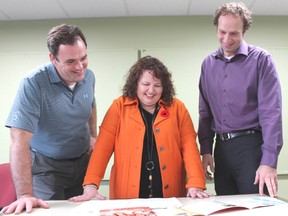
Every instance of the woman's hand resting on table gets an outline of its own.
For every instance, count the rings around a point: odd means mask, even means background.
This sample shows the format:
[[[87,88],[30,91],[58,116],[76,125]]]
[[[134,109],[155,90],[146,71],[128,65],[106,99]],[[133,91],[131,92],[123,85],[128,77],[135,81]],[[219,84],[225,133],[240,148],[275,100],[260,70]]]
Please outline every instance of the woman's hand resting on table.
[[[87,201],[92,199],[95,198],[99,200],[104,200],[107,198],[99,194],[97,188],[95,186],[91,185],[85,185],[84,188],[83,194],[78,196],[75,196],[69,199],[69,201],[76,202]]]
[[[196,198],[207,198],[213,195],[206,193],[203,189],[197,188],[189,188],[187,193],[187,197]]]

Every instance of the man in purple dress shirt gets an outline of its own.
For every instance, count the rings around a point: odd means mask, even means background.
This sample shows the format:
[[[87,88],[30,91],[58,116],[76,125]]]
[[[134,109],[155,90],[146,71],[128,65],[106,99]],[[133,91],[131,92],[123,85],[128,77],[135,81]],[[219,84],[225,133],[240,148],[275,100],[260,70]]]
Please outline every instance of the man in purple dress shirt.
[[[230,2],[223,5],[215,12],[214,24],[217,28],[217,32],[220,48],[205,58],[202,64],[199,87],[200,91],[199,108],[199,129],[198,133],[203,163],[207,178],[211,179],[210,171],[214,172],[215,188],[217,195],[258,193],[262,195],[267,192],[273,197],[277,196],[278,189],[277,168],[278,156],[283,145],[281,107],[281,90],[275,65],[270,55],[266,50],[247,44],[243,39],[246,31],[250,28],[252,21],[251,13],[243,3]],[[213,150],[214,136],[216,140],[214,152],[214,160],[212,155]]]

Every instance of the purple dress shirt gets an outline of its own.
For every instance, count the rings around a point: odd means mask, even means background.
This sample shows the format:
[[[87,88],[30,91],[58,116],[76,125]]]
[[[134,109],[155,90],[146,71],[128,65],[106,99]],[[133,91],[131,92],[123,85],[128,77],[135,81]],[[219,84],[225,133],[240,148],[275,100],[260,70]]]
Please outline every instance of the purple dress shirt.
[[[279,153],[283,144],[282,129],[282,124],[281,89],[275,65],[269,53],[261,48],[249,45],[243,40],[235,56],[229,60],[224,57],[221,48],[216,51],[205,58],[202,64],[200,81],[199,86],[200,91],[199,106],[199,129],[198,133],[200,145],[201,154],[212,154],[215,133],[221,133],[232,132],[251,129],[261,130],[264,142],[262,146],[263,157],[262,155],[261,165],[268,165],[276,168]]]

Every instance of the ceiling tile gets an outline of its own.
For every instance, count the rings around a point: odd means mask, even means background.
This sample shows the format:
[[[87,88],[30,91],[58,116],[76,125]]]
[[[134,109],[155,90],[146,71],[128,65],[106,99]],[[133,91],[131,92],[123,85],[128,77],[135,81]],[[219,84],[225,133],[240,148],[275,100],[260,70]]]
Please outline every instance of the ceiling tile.
[[[187,15],[187,9],[189,4],[189,0],[183,0],[179,1],[171,0],[144,0],[146,1],[140,0],[126,0],[128,11],[130,16],[170,16],[182,16]]]
[[[177,16],[210,15],[212,16],[217,8],[228,0],[144,0],[0,0],[0,20],[21,20],[44,19],[84,18],[101,17],[117,17],[140,16]],[[274,0],[272,4],[270,0],[242,0],[250,10],[251,9],[254,15],[288,15],[288,0]]]
[[[125,8],[125,2],[122,0],[72,0],[74,1],[68,0],[58,0],[59,2],[63,7],[67,13],[69,17],[74,18],[100,17],[113,17],[124,16],[128,16],[127,12]]]
[[[6,15],[8,20],[29,19],[50,19],[61,18],[65,17],[65,14],[62,9],[59,5],[57,1],[58,0],[48,0],[50,1],[44,0],[7,0],[5,1],[1,0],[1,9]]]
[[[191,0],[191,2],[189,6],[189,15],[209,15],[213,16],[216,10],[222,5],[228,1],[226,0],[211,1],[207,0],[195,1]],[[235,0],[234,2],[242,2],[250,9],[251,6],[255,0],[243,0],[239,1]],[[264,0],[257,0],[262,2]]]
[[[252,10],[254,15],[272,15],[287,16],[288,14],[288,1],[286,0],[275,0],[272,2],[268,0],[266,1],[257,0],[253,5],[253,6]]]

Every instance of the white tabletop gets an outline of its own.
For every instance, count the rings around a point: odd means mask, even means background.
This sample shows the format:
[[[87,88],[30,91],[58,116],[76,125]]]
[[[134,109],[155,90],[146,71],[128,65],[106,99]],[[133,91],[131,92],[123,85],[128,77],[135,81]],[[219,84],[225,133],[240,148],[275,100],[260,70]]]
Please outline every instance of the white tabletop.
[[[111,208],[118,207],[122,203],[124,204],[132,200],[107,200],[103,201],[97,200],[91,200],[87,202],[80,202],[76,203],[65,201],[47,201],[50,207],[49,209],[35,208],[30,215],[34,216],[65,216],[67,215],[72,216],[93,216],[97,215],[97,208],[107,208],[108,205],[110,209]],[[239,216],[243,215],[247,216],[251,215],[255,216],[260,215],[283,215],[283,212],[288,214],[288,204],[281,204],[281,205],[259,208],[248,210],[244,210],[230,211],[216,215],[224,215]],[[250,195],[244,195],[222,196],[214,196],[207,199],[178,198],[173,200],[178,200],[181,205],[193,204],[194,205],[200,205],[207,201],[207,200],[225,202],[229,202],[233,200],[245,200],[243,199],[258,197],[255,193]],[[158,199],[157,201],[160,206],[162,201],[173,201],[168,199]],[[169,212],[164,215],[175,215],[173,212]],[[20,215],[27,215],[29,214],[23,213]],[[133,201],[137,201],[139,199],[133,199]],[[146,199],[147,202],[151,199]],[[118,204],[113,207],[116,203]]]

